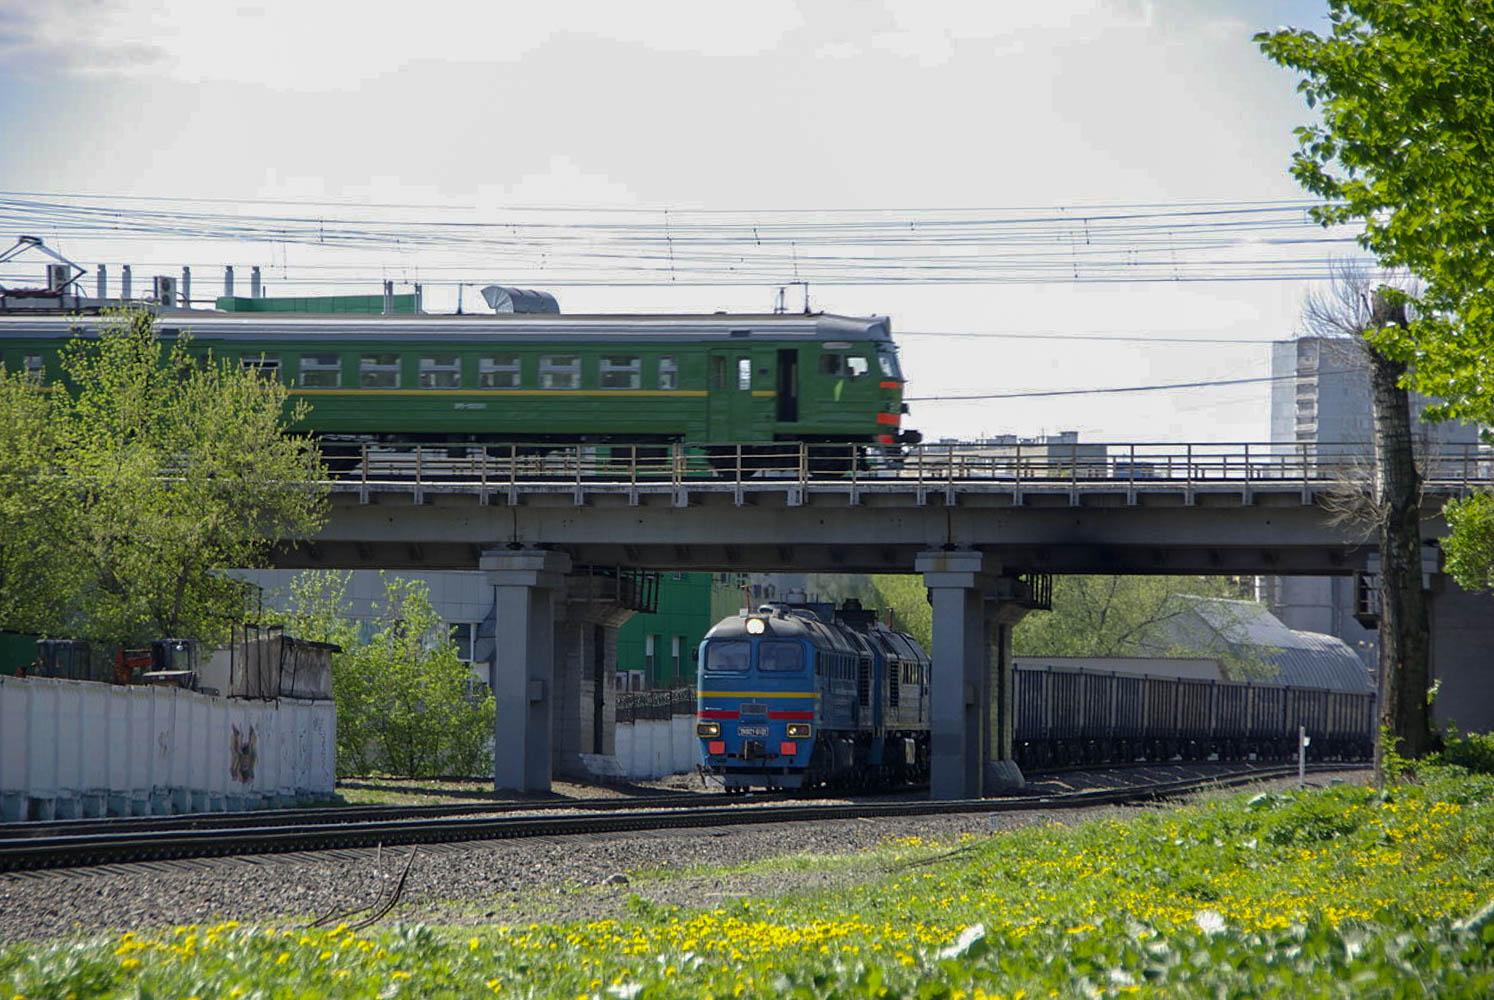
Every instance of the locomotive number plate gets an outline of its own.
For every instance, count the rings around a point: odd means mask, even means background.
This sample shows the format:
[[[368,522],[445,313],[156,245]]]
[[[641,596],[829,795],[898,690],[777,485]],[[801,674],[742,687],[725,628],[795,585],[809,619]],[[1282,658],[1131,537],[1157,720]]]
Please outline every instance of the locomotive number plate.
[[[738,735],[744,737],[765,737],[769,734],[766,726],[742,725],[738,727]]]

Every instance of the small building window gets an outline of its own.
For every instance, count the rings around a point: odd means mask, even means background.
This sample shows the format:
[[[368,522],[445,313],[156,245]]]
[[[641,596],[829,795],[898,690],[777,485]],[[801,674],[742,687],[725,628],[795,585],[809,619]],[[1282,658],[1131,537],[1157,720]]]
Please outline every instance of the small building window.
[[[398,388],[400,384],[400,356],[394,353],[362,354],[360,362],[360,386],[364,388]]]
[[[421,357],[419,363],[419,387],[423,389],[453,389],[460,388],[460,361],[458,355],[446,354],[436,354]]]
[[[278,355],[261,354],[257,356],[244,356],[240,358],[241,369],[253,372],[266,379],[275,379],[279,377],[280,361]]]
[[[338,354],[311,354],[300,356],[300,386],[308,388],[338,388],[341,384],[341,360]]]
[[[480,358],[479,363],[479,388],[517,388],[520,384],[520,362],[517,355],[499,355]]]
[[[580,387],[580,356],[570,355],[540,356],[539,363],[539,384],[541,389],[575,389]]]
[[[473,662],[473,652],[475,635],[477,627],[475,623],[466,622],[462,623],[452,623],[449,628],[452,641],[455,646],[458,659],[469,664]]]
[[[641,379],[642,365],[641,358],[634,356],[604,356],[600,358],[599,371],[599,387],[605,389],[637,389],[641,387]]]
[[[658,373],[658,388],[662,390],[670,390],[678,388],[678,372],[676,359],[672,356],[663,356],[659,358]]]

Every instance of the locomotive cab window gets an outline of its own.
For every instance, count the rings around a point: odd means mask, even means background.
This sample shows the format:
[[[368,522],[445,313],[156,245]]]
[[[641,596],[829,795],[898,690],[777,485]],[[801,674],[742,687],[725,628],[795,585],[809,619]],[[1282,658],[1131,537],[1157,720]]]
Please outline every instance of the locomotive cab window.
[[[341,357],[336,354],[307,354],[300,357],[300,386],[308,388],[338,388],[341,384]]]
[[[360,388],[398,388],[400,384],[400,359],[398,354],[392,353],[363,354],[360,359]]]
[[[603,355],[600,359],[599,368],[599,387],[605,389],[637,389],[641,387],[642,377],[642,362],[640,357]]]
[[[901,380],[902,376],[895,352],[890,348],[878,348],[877,359],[882,374],[885,378]]]
[[[741,673],[746,671],[750,657],[750,643],[745,640],[716,640],[707,644],[705,672],[718,672]]]
[[[436,354],[419,357],[419,387],[425,389],[453,389],[460,388],[460,365],[459,356],[452,354]]]
[[[498,355],[479,358],[479,388],[517,388],[520,383],[520,363],[517,355]]]
[[[861,378],[870,372],[870,362],[863,356],[828,351],[821,355],[820,364],[821,373],[825,375],[846,378]]]
[[[541,389],[576,389],[580,387],[580,357],[575,355],[551,355],[539,357],[539,384]]]
[[[804,668],[804,650],[799,642],[780,640],[766,640],[759,643],[758,650],[758,669],[762,672],[802,672]]]

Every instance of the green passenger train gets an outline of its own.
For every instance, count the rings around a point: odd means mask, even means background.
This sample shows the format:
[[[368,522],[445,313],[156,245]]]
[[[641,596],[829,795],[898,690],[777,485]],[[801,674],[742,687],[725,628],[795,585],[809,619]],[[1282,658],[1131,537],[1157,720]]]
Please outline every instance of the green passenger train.
[[[283,381],[312,407],[302,427],[330,443],[685,443],[705,446],[797,442],[884,446],[918,442],[918,434],[902,427],[904,380],[886,317],[854,318],[827,314],[363,316],[204,313],[160,315],[157,328],[166,337],[190,333],[191,350],[241,364]],[[11,370],[27,370],[43,381],[57,377],[59,348],[69,337],[96,335],[99,316],[0,314],[0,361]]]

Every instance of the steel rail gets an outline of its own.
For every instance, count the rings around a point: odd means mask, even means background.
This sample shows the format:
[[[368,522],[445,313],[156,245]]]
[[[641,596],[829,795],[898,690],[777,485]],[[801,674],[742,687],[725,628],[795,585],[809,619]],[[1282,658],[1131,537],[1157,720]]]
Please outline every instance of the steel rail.
[[[584,816],[523,816],[475,819],[445,818],[248,828],[224,832],[205,830],[139,831],[0,840],[0,872],[52,868],[82,867],[125,862],[287,852],[559,836],[590,835],[619,832],[969,813],[995,813],[1114,805],[1173,797],[1208,788],[1227,787],[1296,775],[1296,766],[1281,766],[1117,788],[1059,794],[990,799],[798,805],[718,806],[689,809],[632,810]],[[1310,771],[1352,769],[1355,765],[1319,764]]]

